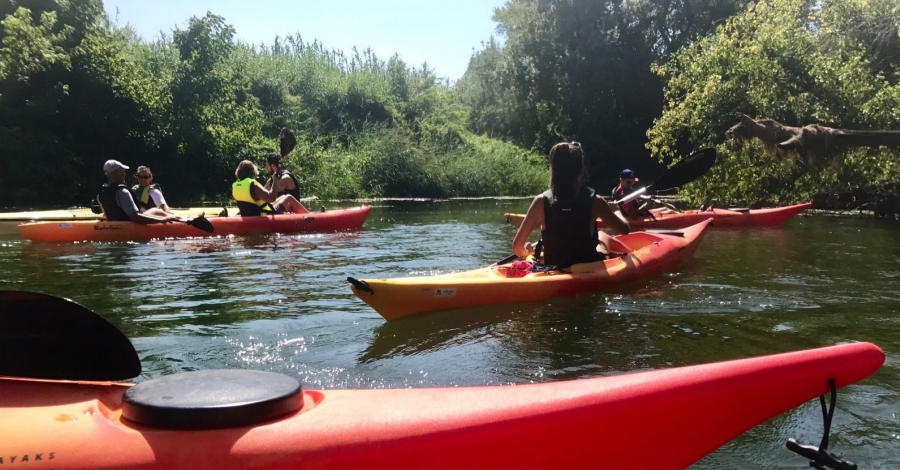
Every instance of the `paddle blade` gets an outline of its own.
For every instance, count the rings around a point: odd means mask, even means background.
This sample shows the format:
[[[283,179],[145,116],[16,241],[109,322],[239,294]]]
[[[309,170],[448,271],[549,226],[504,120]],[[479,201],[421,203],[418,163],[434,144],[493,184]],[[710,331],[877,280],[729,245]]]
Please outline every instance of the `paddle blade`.
[[[283,128],[280,133],[280,154],[282,158],[288,155],[295,147],[297,142],[296,138],[293,133],[286,128]]]
[[[141,364],[138,355],[129,340],[109,322],[89,309],[70,300],[46,294],[21,291],[0,291],[0,375],[40,379],[100,381],[125,380],[134,378],[141,373]]]
[[[713,148],[706,148],[693,153],[678,162],[666,171],[661,178],[653,183],[649,186],[656,192],[668,190],[684,185],[698,179],[707,173],[715,163],[716,159],[716,150]]]
[[[102,208],[96,198],[92,200],[91,199],[90,208],[92,213],[97,214],[102,214]]]
[[[193,219],[187,221],[188,224],[205,232],[210,233],[214,233],[215,230],[213,225],[206,217],[200,216]]]

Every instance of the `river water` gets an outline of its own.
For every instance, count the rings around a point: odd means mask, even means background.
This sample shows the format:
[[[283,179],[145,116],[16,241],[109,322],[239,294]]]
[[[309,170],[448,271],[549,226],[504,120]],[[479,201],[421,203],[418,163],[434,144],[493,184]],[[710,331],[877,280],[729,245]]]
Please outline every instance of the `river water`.
[[[864,469],[900,469],[900,225],[879,221],[804,215],[776,228],[714,230],[706,236],[694,257],[674,272],[609,291],[539,302],[469,309],[388,323],[351,293],[345,277],[392,277],[435,274],[477,268],[508,256],[515,229],[503,219],[503,212],[525,212],[528,200],[377,201],[364,229],[350,233],[163,241],[137,244],[35,244],[14,236],[0,238],[0,289],[34,290],[70,298],[108,318],[132,340],[144,364],[141,380],[181,371],[217,368],[246,368],[280,372],[299,378],[306,388],[367,388],[513,384],[566,380],[748,357],[856,341],[873,341],[887,353],[886,364],[873,377],[839,391],[830,447]],[[692,467],[696,469],[807,469],[806,461],[783,448],[788,436],[816,445],[822,436],[822,417],[816,400],[753,428]]]

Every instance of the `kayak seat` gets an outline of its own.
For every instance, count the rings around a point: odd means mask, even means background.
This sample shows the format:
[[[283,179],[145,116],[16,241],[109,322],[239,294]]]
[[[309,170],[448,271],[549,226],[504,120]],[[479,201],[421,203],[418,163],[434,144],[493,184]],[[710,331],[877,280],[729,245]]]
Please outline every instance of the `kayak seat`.
[[[129,421],[146,426],[175,429],[211,429],[253,425],[280,417],[301,410],[303,403],[302,387],[297,379],[281,374],[263,371],[222,369],[179,373],[142,382],[127,390],[123,397],[122,416]]]
[[[611,238],[608,245],[609,250],[615,252],[626,253],[630,253],[634,251],[631,247],[617,237],[618,238]]]
[[[662,238],[645,231],[643,232],[633,232],[626,235],[620,235],[615,238],[619,243],[629,248],[630,250],[625,252],[631,252],[639,250],[653,243],[661,241]]]

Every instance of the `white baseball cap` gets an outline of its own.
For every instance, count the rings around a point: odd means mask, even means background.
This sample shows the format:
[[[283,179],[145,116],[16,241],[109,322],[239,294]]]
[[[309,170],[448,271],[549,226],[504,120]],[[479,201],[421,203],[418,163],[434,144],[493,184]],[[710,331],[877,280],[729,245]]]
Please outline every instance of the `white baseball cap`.
[[[105,162],[103,169],[105,173],[110,173],[117,170],[122,169],[129,169],[129,167],[116,160],[109,160]]]

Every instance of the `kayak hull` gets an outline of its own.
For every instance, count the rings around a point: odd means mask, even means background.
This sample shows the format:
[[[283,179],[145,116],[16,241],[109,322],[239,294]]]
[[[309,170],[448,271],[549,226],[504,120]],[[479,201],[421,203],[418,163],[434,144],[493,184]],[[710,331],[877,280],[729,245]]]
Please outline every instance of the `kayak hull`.
[[[0,235],[18,234],[18,225],[35,221],[63,221],[98,220],[102,219],[102,215],[93,213],[89,208],[78,208],[74,209],[60,210],[13,212],[0,213]],[[172,209],[172,212],[181,217],[192,218],[204,213],[208,217],[216,216],[222,209],[213,207],[194,207],[182,209]],[[228,214],[238,214],[237,208],[227,208]]]
[[[350,288],[357,296],[389,321],[427,312],[501,303],[544,300],[548,298],[611,287],[671,270],[696,250],[709,223],[707,220],[680,231],[681,236],[638,232],[614,237],[613,251],[631,251],[624,256],[593,263],[573,265],[570,273],[547,274],[539,272],[516,278],[504,276],[501,267],[491,267],[470,271],[440,275],[387,279],[363,279],[359,285],[353,283]]]
[[[754,209],[747,211],[739,211],[715,208],[706,211],[692,210],[677,212],[662,213],[658,211],[652,211],[655,217],[631,218],[627,220],[633,230],[660,229],[677,229],[693,225],[709,218],[713,218],[713,227],[754,227],[779,225],[812,207],[811,202],[789,206],[764,209]],[[504,218],[516,226],[520,226],[525,214],[505,213]],[[597,224],[598,228],[608,228],[599,218]]]
[[[177,223],[143,225],[131,222],[83,221],[61,222],[34,222],[18,225],[19,232],[24,238],[37,242],[67,242],[90,241],[104,242],[127,241],[145,241],[155,239],[282,233],[323,232],[356,229],[362,226],[371,210],[371,205],[362,207],[304,214],[283,214],[253,217],[232,216],[228,217],[212,217],[208,219],[214,228],[214,233],[209,234],[185,223]]]
[[[130,385],[44,381],[0,378],[0,454],[6,463],[28,463],[31,469],[330,469],[353,468],[383,469],[612,468],[684,469],[753,426],[828,392],[828,378],[834,378],[838,389],[863,379],[877,370],[885,360],[883,352],[871,343],[853,343],[817,349],[732,361],[597,378],[529,385],[408,389],[304,391],[304,406],[299,412],[259,425],[213,430],[178,431],[138,426],[122,418],[122,396]]]

